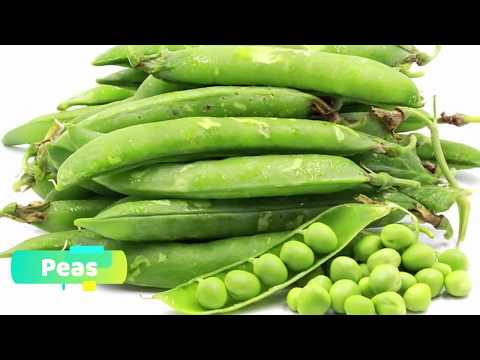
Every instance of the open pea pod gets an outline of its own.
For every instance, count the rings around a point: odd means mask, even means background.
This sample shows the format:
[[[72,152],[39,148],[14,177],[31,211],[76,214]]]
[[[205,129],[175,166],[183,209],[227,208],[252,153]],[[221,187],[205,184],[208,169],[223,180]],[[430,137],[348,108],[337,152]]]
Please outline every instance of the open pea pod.
[[[190,314],[216,314],[234,311],[264,299],[289,286],[308,274],[315,270],[346,247],[360,232],[371,223],[386,216],[392,211],[392,207],[384,205],[356,204],[345,204],[329,209],[295,230],[286,234],[282,240],[276,246],[265,252],[278,254],[283,243],[294,238],[301,241],[302,237],[299,232],[317,221],[329,226],[337,234],[338,244],[335,250],[327,254],[317,255],[314,264],[305,271],[295,272],[290,271],[287,282],[268,288],[263,286],[260,294],[246,301],[234,301],[231,296],[223,308],[212,310],[205,309],[197,302],[196,291],[199,281],[206,278],[214,276],[222,279],[230,270],[239,269],[252,271],[251,258],[219,269],[215,271],[193,279],[171,290],[155,294],[152,298],[161,300],[179,312]]]

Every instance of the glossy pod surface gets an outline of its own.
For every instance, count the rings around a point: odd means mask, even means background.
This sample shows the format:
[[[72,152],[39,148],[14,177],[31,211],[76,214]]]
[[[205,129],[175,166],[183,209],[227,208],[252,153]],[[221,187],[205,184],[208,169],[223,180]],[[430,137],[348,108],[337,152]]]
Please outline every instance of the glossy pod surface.
[[[335,54],[323,52],[261,46],[201,46],[173,52],[162,52],[157,58],[145,60],[137,66],[164,80],[178,82],[194,83],[204,85],[234,85],[239,84],[287,87],[320,92],[328,95],[346,97],[373,104],[380,103],[418,107],[422,106],[422,99],[415,85],[409,78],[398,71],[378,62],[361,57]]]
[[[0,258],[10,257],[14,251],[23,250],[60,250],[66,246],[81,245],[102,245],[107,250],[121,250],[125,252],[129,268],[126,283],[131,285],[167,289],[172,288],[198,276],[246,259],[257,256],[281,243],[287,233],[278,233],[262,234],[246,237],[240,237],[218,240],[202,243],[158,243],[154,242],[142,243],[133,243],[108,240],[86,230],[78,230],[76,231],[60,232],[43,235],[30,239],[9,250],[0,254]]]
[[[403,151],[401,146],[328,122],[293,119],[267,118],[220,118],[198,117],[196,118],[186,118],[134,126],[103,135],[82,147],[70,156],[59,168],[57,189],[61,189],[114,170],[156,162],[174,162],[189,160],[241,155],[277,153],[317,153],[343,155],[351,155],[371,151]]]
[[[99,84],[115,86],[132,88],[136,89],[143,83],[148,76],[145,72],[135,69],[124,69],[119,71],[101,78],[99,78],[95,81]]]
[[[131,97],[135,94],[135,90],[131,89],[108,85],[100,85],[96,87],[83,92],[71,98],[60,103],[57,108],[62,111],[74,106],[82,105],[91,106],[98,105],[102,105],[124,100]]]
[[[85,228],[110,239],[128,241],[203,241],[210,239],[249,235],[258,233],[277,232],[294,229],[330,207],[345,201],[353,201],[353,195],[345,194],[336,200],[327,196],[294,197],[239,200],[180,200],[176,199],[162,200],[138,200],[126,201],[113,206],[90,219],[79,219],[74,223],[79,227]]]
[[[344,204],[328,210],[291,232],[286,234],[277,246],[273,246],[264,252],[277,255],[281,252],[281,245],[294,238],[297,242],[301,240],[300,231],[315,222],[320,222],[330,227],[336,233],[338,240],[337,248],[328,254],[322,254],[315,257],[313,264],[303,271],[290,271],[286,282],[271,287],[263,285],[259,294],[249,299],[241,301],[229,297],[226,304],[221,309],[210,310],[203,308],[196,300],[196,292],[199,281],[211,277],[216,277],[222,279],[231,271],[236,270],[252,271],[252,259],[246,258],[240,261],[193,279],[169,291],[154,295],[154,298],[162,300],[177,311],[190,314],[207,314],[231,312],[266,298],[279,291],[286,288],[319,267],[347,246],[360,231],[374,221],[386,216],[392,209],[382,206],[358,204]],[[344,219],[353,219],[347,224]]]
[[[342,157],[326,155],[264,155],[266,156],[236,157],[219,160],[202,161],[186,164],[160,164],[104,176],[96,178],[97,182],[114,191],[124,194],[149,198],[160,198],[164,197],[202,199],[226,199],[334,193],[344,190],[353,189],[370,182],[372,175],[367,173],[350,160]]]

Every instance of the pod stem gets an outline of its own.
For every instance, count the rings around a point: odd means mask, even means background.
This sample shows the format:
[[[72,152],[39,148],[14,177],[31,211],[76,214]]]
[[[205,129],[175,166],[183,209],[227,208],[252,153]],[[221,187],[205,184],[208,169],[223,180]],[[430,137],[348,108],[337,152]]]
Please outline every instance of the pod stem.
[[[417,78],[421,77],[425,75],[425,71],[422,70],[414,71],[411,70],[411,64],[403,64],[399,66],[399,68],[400,72],[411,78]]]
[[[472,123],[480,123],[480,116],[468,115],[458,113],[451,115],[447,115],[443,112],[438,120],[439,123],[443,123],[458,126],[463,126]]]
[[[398,45],[403,49],[411,54],[411,57],[406,59],[406,63],[415,63],[419,66],[423,66],[426,65],[432,61],[438,56],[441,51],[442,47],[441,45],[436,45],[432,53],[433,54],[429,54],[421,51],[413,45]]]
[[[368,176],[371,184],[375,186],[379,186],[382,189],[388,188],[393,186],[404,187],[414,187],[418,188],[422,185],[416,180],[404,179],[393,177],[387,173],[370,173],[366,176]]]
[[[48,202],[34,202],[26,206],[22,206],[15,203],[11,203],[4,207],[0,212],[0,216],[8,218],[17,221],[30,224],[45,221],[47,216],[45,211],[47,210],[50,205]]]

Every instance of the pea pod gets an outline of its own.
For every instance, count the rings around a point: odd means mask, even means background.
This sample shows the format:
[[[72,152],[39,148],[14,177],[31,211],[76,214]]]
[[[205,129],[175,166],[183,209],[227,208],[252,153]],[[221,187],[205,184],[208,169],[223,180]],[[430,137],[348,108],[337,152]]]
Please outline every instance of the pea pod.
[[[176,199],[154,200],[134,200],[122,202],[111,207],[92,218],[82,219],[77,219],[74,225],[87,229],[107,238],[125,241],[203,241],[210,239],[292,230],[330,207],[345,202],[354,201],[351,192],[335,196],[321,196],[234,200],[180,200]]]
[[[12,146],[26,144],[33,144],[42,141],[56,121],[64,124],[72,122],[79,117],[87,114],[91,114],[105,108],[110,105],[103,105],[99,106],[94,106],[67,111],[60,112],[41,116],[34,119],[9,131],[3,138],[2,141],[5,146]]]
[[[98,84],[115,86],[122,87],[132,88],[136,89],[143,83],[148,76],[149,75],[140,70],[132,69],[124,69],[115,73],[99,78],[95,79]]]
[[[456,168],[473,168],[480,167],[480,150],[468,145],[456,142],[444,140],[441,140],[441,146],[445,156],[445,158],[449,165],[454,164],[458,166]],[[436,160],[433,148],[429,138],[421,134],[414,134],[417,138],[417,153],[421,159],[426,160],[434,161]]]
[[[32,203],[26,206],[22,206],[15,203],[11,203],[1,210],[0,215],[21,222],[31,224],[43,230],[50,232],[66,231],[75,229],[74,220],[81,218],[94,216],[111,204],[115,200],[109,199],[91,199],[89,200],[71,200],[48,202],[38,202]]]
[[[263,46],[200,46],[172,52],[162,51],[157,57],[144,59],[131,59],[135,66],[166,81],[200,84],[205,86],[218,85],[232,85],[239,84],[287,87],[319,92],[328,95],[348,98],[372,104],[388,104],[421,107],[423,103],[415,84],[407,77],[396,70],[375,61],[359,57],[320,52]]]
[[[264,299],[293,284],[319,267],[343,249],[366,227],[374,221],[382,218],[390,213],[391,208],[386,206],[358,204],[346,204],[335,207],[324,212],[295,230],[285,235],[280,243],[264,252],[278,255],[282,244],[292,239],[300,241],[302,237],[299,232],[314,223],[320,222],[329,226],[336,234],[338,243],[334,251],[327,254],[317,255],[312,266],[305,270],[299,272],[293,271],[289,272],[287,281],[271,287],[263,285],[260,294],[244,301],[237,301],[230,297],[223,308],[212,310],[208,310],[202,307],[196,300],[196,291],[199,281],[212,277],[223,279],[230,270],[245,270],[251,272],[253,259],[246,258],[240,261],[193,279],[171,290],[154,295],[154,299],[160,299],[178,312],[192,314],[207,314],[224,313],[234,311]]]
[[[394,178],[387,174],[367,173],[348,158],[326,155],[264,155],[266,156],[236,157],[219,160],[202,161],[186,164],[160,164],[103,176],[95,180],[101,184],[119,193],[147,198],[157,198],[224,199],[302,195],[309,194],[323,194],[355,189],[364,184],[370,184],[381,187],[396,186],[419,186],[417,181]]]
[[[96,66],[114,65],[125,66],[130,66],[128,58],[132,50],[133,50],[144,55],[148,55],[157,54],[161,49],[166,48],[171,51],[183,49],[189,46],[187,45],[129,45],[120,45],[109,49],[103,53],[96,57],[92,63]]]
[[[166,289],[175,287],[193,278],[248,258],[255,257],[282,242],[286,233],[274,233],[232,238],[199,243],[159,243],[155,242],[143,243],[133,243],[108,240],[86,230],[79,230],[75,231],[59,232],[34,237],[0,254],[0,258],[8,258],[17,250],[59,250],[76,245],[95,245],[104,246],[106,250],[123,250],[127,256],[128,272],[126,283],[131,285]]]
[[[51,179],[46,178],[33,184],[32,188],[38,196],[47,201],[72,200],[82,200],[94,197],[94,193],[80,187],[71,187],[63,191],[59,191],[55,190],[54,185]]]
[[[67,100],[61,102],[58,106],[58,110],[63,111],[73,106],[82,105],[92,106],[95,105],[102,105],[124,100],[131,97],[135,94],[135,90],[115,86],[107,85],[100,85],[96,87],[83,92]]]
[[[284,153],[319,153],[345,155],[351,155],[369,151],[399,153],[410,150],[408,148],[363,134],[342,126],[327,122],[292,119],[268,118],[223,118],[197,117],[133,126],[106,134],[83,146],[69,157],[59,168],[57,190],[61,189],[112,171],[154,162],[172,162],[247,154]]]

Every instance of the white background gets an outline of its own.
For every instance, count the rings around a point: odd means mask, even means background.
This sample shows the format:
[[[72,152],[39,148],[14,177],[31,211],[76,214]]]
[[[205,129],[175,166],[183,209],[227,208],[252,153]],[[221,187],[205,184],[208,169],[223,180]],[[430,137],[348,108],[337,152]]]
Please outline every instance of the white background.
[[[95,78],[116,71],[114,67],[95,67],[90,65],[91,60],[109,46],[0,46],[0,134],[39,115],[54,112],[58,102],[95,85]],[[84,293],[78,285],[67,286],[66,291],[62,291],[59,285],[15,285],[10,276],[10,260],[0,259],[0,313],[9,314],[172,314],[161,302],[143,299],[141,295],[148,295],[149,291],[133,288],[98,286],[96,292]],[[480,114],[479,92],[480,74],[478,67],[480,60],[480,46],[445,46],[439,57],[427,67],[427,76],[416,80],[427,101],[427,109],[431,110],[431,97],[437,94],[439,111]],[[468,237],[462,248],[470,257],[471,268],[470,272],[474,283],[473,291],[469,297],[461,300],[444,297],[433,301],[427,314],[480,314],[480,275],[479,271],[480,238],[480,226],[479,222],[480,206],[478,193],[472,196],[473,207]],[[0,145],[0,205],[15,201],[25,204],[36,198],[33,193],[18,194],[11,191],[11,185],[20,173],[21,149],[9,149]],[[0,219],[0,249],[4,250],[41,232],[29,226],[13,222],[7,219]],[[443,138],[455,140],[479,147],[480,128],[480,124],[459,129],[443,125],[440,132]],[[241,312],[259,314],[290,314],[283,300],[284,293],[274,298]],[[480,184],[480,171],[475,170],[458,174],[462,184],[476,191]],[[452,245],[439,237],[433,242],[439,250]],[[456,226],[456,210],[447,213]]]

